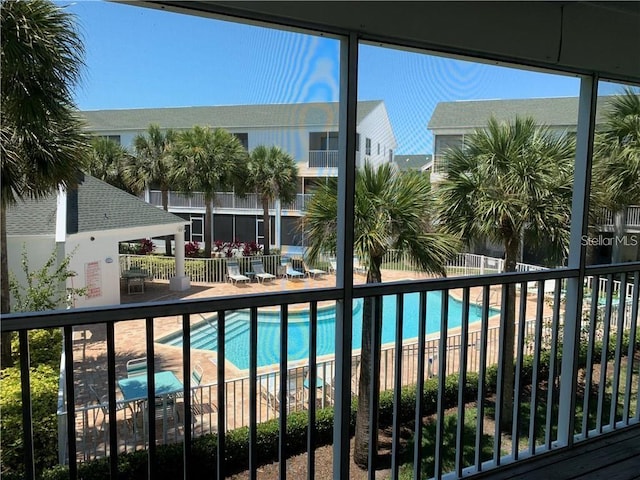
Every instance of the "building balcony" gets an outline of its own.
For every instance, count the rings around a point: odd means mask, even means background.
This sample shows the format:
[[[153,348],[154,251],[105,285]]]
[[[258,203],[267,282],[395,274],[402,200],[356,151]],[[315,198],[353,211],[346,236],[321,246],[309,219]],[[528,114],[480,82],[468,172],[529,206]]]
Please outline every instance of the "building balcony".
[[[119,463],[118,457],[132,458],[134,450],[148,452],[148,478],[158,478],[160,465],[179,478],[198,478],[200,464],[217,471],[218,478],[239,468],[234,459],[247,457],[243,467],[255,473],[259,461],[271,462],[304,451],[313,464],[315,448],[333,439],[325,415],[335,415],[336,429],[348,427],[352,398],[356,398],[363,366],[359,341],[335,351],[338,339],[357,337],[363,300],[370,299],[381,306],[384,317],[372,349],[373,408],[379,408],[379,423],[372,426],[371,432],[389,431],[392,462],[412,462],[421,478],[449,473],[465,477],[489,471],[499,476],[502,466],[558,450],[566,457],[586,441],[640,423],[638,384],[640,263],[587,268],[584,275],[577,269],[542,270],[504,274],[490,274],[484,261],[485,275],[402,281],[372,285],[354,284],[352,302],[343,303],[344,291],[314,278],[316,289],[266,288],[263,293],[244,294],[240,285],[237,295],[93,309],[6,315],[2,321],[2,332],[19,332],[21,359],[28,359],[27,331],[58,326],[64,330],[64,346],[58,410],[60,463],[68,464],[71,479],[83,465],[105,457],[114,478],[131,463]],[[505,334],[508,310],[515,309],[513,428],[501,436],[494,420],[501,417],[502,399],[506,397]],[[35,456],[31,410],[24,409],[25,463],[29,479]],[[401,427],[424,437],[428,448],[414,450],[410,461],[400,452],[408,448]],[[142,357],[149,359],[141,377],[133,378],[127,361]],[[286,416],[312,427],[285,433]],[[326,322],[344,304],[344,324]],[[340,464],[350,463],[350,451],[333,450]],[[28,361],[20,364],[23,385],[29,385]],[[34,391],[22,388],[23,405],[30,405]],[[142,386],[136,394],[127,393],[132,378]],[[208,460],[202,457],[206,439],[212,439]],[[408,270],[388,278],[406,278],[416,273]],[[516,285],[515,298],[510,297],[508,285]],[[166,375],[175,379],[162,391]],[[470,259],[464,266],[474,273],[475,265]],[[475,456],[463,455],[475,445]],[[271,445],[267,455],[264,441]],[[174,443],[180,448],[163,448]]]
[[[215,196],[213,210],[214,213],[228,213],[233,210],[239,213],[245,213],[262,214],[262,205],[260,200],[256,194],[248,194],[243,197],[230,192],[217,192]],[[194,192],[188,195],[183,193],[170,191],[168,205],[170,210],[180,212],[204,212],[205,208],[204,194],[201,192]],[[281,209],[294,212],[301,212],[305,211],[306,205],[312,195],[308,194],[297,194],[293,202],[286,204],[282,204]],[[153,190],[149,192],[149,203],[158,207],[162,206],[161,196],[161,192]],[[270,202],[269,209],[274,212],[276,208],[275,202]]]
[[[309,168],[338,168],[338,150],[316,150],[318,151],[311,150],[309,153]]]

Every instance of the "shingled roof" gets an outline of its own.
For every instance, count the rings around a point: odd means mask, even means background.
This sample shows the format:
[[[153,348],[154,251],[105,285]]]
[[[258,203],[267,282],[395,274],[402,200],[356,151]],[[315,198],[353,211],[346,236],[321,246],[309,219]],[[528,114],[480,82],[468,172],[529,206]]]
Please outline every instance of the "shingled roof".
[[[428,124],[428,129],[459,128],[477,128],[484,127],[491,115],[500,121],[511,121],[517,116],[532,116],[540,125],[568,127],[577,125],[578,111],[578,97],[561,97],[554,98],[515,99],[507,100],[484,100],[445,102],[438,103]],[[603,123],[605,110],[600,102],[607,102],[609,97],[599,97],[599,102],[596,118],[596,123]]]
[[[241,128],[320,126],[338,126],[338,102],[325,103],[274,104],[252,105],[180,107],[127,109],[84,111],[79,113],[84,117],[89,129],[94,131],[117,130],[142,130],[147,128],[149,124],[158,124],[162,128],[185,129],[198,125],[205,125],[232,129]],[[373,111],[383,101],[358,101],[357,118],[358,123]]]
[[[394,156],[394,161],[398,166],[401,171],[414,170],[420,170],[427,164],[432,162],[432,154],[407,155],[398,154]]]
[[[89,175],[81,174],[76,188],[67,191],[67,234],[96,231],[181,223],[186,223],[184,219],[164,211],[145,202],[140,199]],[[26,200],[10,207],[7,212],[7,235],[54,235],[56,226],[56,195],[52,194],[40,200]]]

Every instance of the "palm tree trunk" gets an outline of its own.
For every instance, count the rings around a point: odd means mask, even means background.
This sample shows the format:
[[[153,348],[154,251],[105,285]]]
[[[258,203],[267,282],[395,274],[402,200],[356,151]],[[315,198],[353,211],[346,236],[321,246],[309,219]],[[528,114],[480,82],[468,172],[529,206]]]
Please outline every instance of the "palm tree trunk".
[[[381,332],[382,309],[375,308],[375,297],[365,297],[363,306],[362,325],[362,334],[360,372],[358,388],[358,403],[357,407],[354,446],[354,463],[365,470],[368,464],[370,424],[369,420],[371,404],[372,362],[373,341],[380,342],[380,338],[372,340],[372,334],[374,327],[374,322],[377,322],[377,331]],[[382,282],[380,270],[381,260],[372,258],[367,273],[367,283],[378,283]],[[377,435],[374,435],[374,446],[373,451],[377,453]],[[377,459],[373,458],[374,466]],[[376,397],[380,392],[375,392]]]
[[[212,246],[212,207],[213,199],[207,196],[205,199],[205,211],[204,228],[205,248],[204,250],[205,258],[211,258]]]
[[[504,327],[504,335],[505,341],[503,355],[503,393],[501,405],[501,410],[500,427],[502,431],[510,431],[512,426],[514,402],[514,390],[515,370],[514,365],[515,357],[514,350],[515,346],[516,296],[516,289],[515,284],[507,284],[507,304],[504,308],[506,317]],[[505,272],[515,272],[520,239],[520,235],[516,235],[505,242]],[[526,292],[521,292],[521,294],[526,294]]]
[[[169,192],[167,188],[163,188],[161,191],[162,199],[162,206],[165,211],[168,211],[168,192]],[[172,255],[171,242],[171,236],[165,236],[165,255],[169,256]]]
[[[264,246],[263,255],[269,255],[270,237],[270,226],[269,203],[269,197],[262,197],[263,217],[263,228]]]
[[[626,226],[627,208],[628,207],[624,206],[614,213],[613,218],[614,236],[612,248],[612,263],[621,263],[622,259],[622,254],[623,238]]]
[[[2,279],[1,286],[1,314],[10,313],[10,296],[8,268],[7,249],[6,209],[5,201],[1,201],[0,229],[0,247],[1,251],[0,260],[0,278]],[[1,368],[9,367],[13,365],[11,353],[11,333],[7,332],[3,332],[0,339],[1,343],[0,364]]]

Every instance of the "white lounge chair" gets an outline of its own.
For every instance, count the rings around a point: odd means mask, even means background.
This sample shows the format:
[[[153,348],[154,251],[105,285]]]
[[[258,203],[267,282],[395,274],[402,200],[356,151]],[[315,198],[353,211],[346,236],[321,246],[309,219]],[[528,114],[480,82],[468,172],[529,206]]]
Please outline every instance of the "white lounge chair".
[[[282,264],[285,268],[284,275],[287,278],[303,278],[305,274],[297,270],[293,269],[291,260],[290,259],[286,259],[282,258]]]
[[[303,261],[303,267],[305,271],[305,274],[310,277],[315,279],[317,277],[315,276],[326,274],[327,272],[323,270],[314,268],[310,268],[306,263],[307,262]]]
[[[266,280],[271,280],[276,278],[276,276],[272,274],[265,271],[262,261],[256,260],[251,260],[251,268],[259,282],[262,283]]]
[[[130,360],[126,363],[127,376],[130,377],[145,375],[147,374],[147,357],[143,357]]]
[[[235,261],[227,261],[227,277],[231,282],[236,284],[239,282],[249,282],[250,278],[246,276],[241,274],[240,271],[239,264]]]

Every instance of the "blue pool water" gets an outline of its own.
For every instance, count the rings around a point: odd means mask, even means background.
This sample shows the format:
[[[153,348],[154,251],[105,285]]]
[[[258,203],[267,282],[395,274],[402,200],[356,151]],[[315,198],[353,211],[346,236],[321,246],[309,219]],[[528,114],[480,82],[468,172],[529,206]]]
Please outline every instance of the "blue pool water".
[[[238,311],[227,315],[226,328],[226,357],[239,369],[249,369],[249,311]],[[279,363],[280,341],[279,311],[260,311],[258,321],[258,342],[257,357],[258,367]],[[289,312],[288,339],[288,361],[294,361],[308,358],[309,332],[308,311]],[[335,349],[335,307],[318,308],[317,337],[317,356],[333,354]],[[404,294],[403,339],[417,338],[418,331],[419,293]],[[215,320],[194,326],[191,333],[191,348],[217,351],[217,334],[215,328]],[[395,342],[396,296],[386,296],[383,301],[382,344]],[[441,301],[441,292],[428,292],[427,297],[427,317],[426,330],[427,334],[440,331]],[[362,298],[354,301],[353,324],[353,348],[358,349],[361,345],[362,308]],[[462,318],[462,302],[450,296],[449,303],[448,328],[460,327]],[[469,324],[478,321],[481,315],[481,308],[471,304],[469,315]],[[179,346],[183,343],[181,333],[163,339],[162,343]]]

